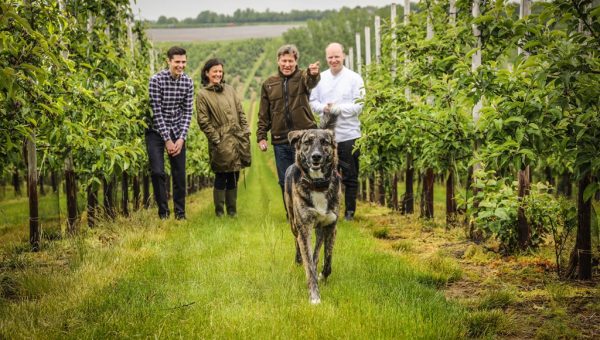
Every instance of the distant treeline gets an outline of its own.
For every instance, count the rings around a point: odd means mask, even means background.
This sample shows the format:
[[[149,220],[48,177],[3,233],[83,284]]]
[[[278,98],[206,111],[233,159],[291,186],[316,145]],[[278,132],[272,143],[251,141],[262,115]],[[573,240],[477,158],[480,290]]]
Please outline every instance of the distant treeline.
[[[220,14],[210,11],[203,11],[194,18],[186,18],[180,21],[176,18],[172,17],[160,16],[156,22],[149,22],[151,26],[158,26],[181,27],[215,25],[255,23],[274,22],[283,22],[306,21],[310,19],[321,19],[330,14],[336,12],[335,10],[326,10],[322,11],[316,10],[293,10],[290,12],[272,12],[267,9],[265,12],[258,12],[252,9],[248,8],[246,10],[238,9],[231,15]]]

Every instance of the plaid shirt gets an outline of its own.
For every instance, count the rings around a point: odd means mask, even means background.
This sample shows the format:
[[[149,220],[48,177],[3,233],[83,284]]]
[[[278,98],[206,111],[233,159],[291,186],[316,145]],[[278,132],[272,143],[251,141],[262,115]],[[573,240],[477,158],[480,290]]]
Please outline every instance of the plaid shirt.
[[[152,123],[152,129],[158,132],[162,137],[164,141],[172,140],[171,133],[177,138],[186,139],[192,117],[193,109],[193,103],[194,85],[192,79],[184,73],[179,79],[172,78],[168,69],[166,69],[154,75],[150,80],[149,87],[150,102],[153,113]]]

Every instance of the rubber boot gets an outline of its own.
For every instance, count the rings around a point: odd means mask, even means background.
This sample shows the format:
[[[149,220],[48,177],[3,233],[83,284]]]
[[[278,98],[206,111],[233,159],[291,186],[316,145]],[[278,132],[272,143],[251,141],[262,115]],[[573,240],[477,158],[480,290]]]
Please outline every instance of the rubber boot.
[[[215,212],[217,217],[223,216],[224,212],[224,206],[226,198],[226,192],[227,191],[223,190],[214,189],[213,191],[213,195],[215,208]]]
[[[231,217],[235,217],[237,214],[237,203],[236,205],[237,197],[237,188],[235,189],[227,190],[225,193],[227,212],[227,214]]]

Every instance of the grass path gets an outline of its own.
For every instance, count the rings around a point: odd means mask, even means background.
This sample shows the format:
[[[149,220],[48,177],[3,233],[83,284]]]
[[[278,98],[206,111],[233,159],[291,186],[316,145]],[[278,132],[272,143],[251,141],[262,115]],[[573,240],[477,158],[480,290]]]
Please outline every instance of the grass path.
[[[240,180],[238,218],[215,218],[213,211],[211,190],[205,190],[188,198],[188,221],[158,221],[151,212],[142,212],[130,219],[96,229],[79,239],[60,241],[33,260],[26,254],[15,255],[11,275],[0,275],[4,290],[12,286],[13,294],[0,299],[0,338],[216,338],[280,338],[285,339],[332,338],[421,338],[432,339],[464,337],[467,331],[464,319],[466,312],[457,305],[448,302],[434,287],[436,273],[426,271],[380,250],[375,240],[356,222],[339,224],[332,276],[321,288],[322,303],[316,307],[309,304],[303,269],[293,263],[293,240],[285,217],[272,159],[272,151],[261,153],[254,148],[253,165]]]

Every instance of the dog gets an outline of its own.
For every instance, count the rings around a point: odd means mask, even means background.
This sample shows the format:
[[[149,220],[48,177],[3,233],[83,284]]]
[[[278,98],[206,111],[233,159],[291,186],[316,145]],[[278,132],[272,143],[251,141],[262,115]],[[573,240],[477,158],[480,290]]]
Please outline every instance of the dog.
[[[337,170],[338,165],[337,148],[333,132],[337,119],[337,115],[325,114],[318,129],[301,130],[289,132],[288,139],[295,148],[295,163],[288,168],[285,175],[284,198],[291,229],[296,241],[296,263],[303,264],[308,282],[309,298],[311,304],[320,304],[320,295],[318,285],[317,269],[319,258],[320,248],[325,244],[323,269],[319,278],[327,279],[331,272],[332,253],[336,235],[336,226],[339,214],[340,194],[340,176]],[[316,235],[314,253],[311,249],[311,233],[314,228]]]

